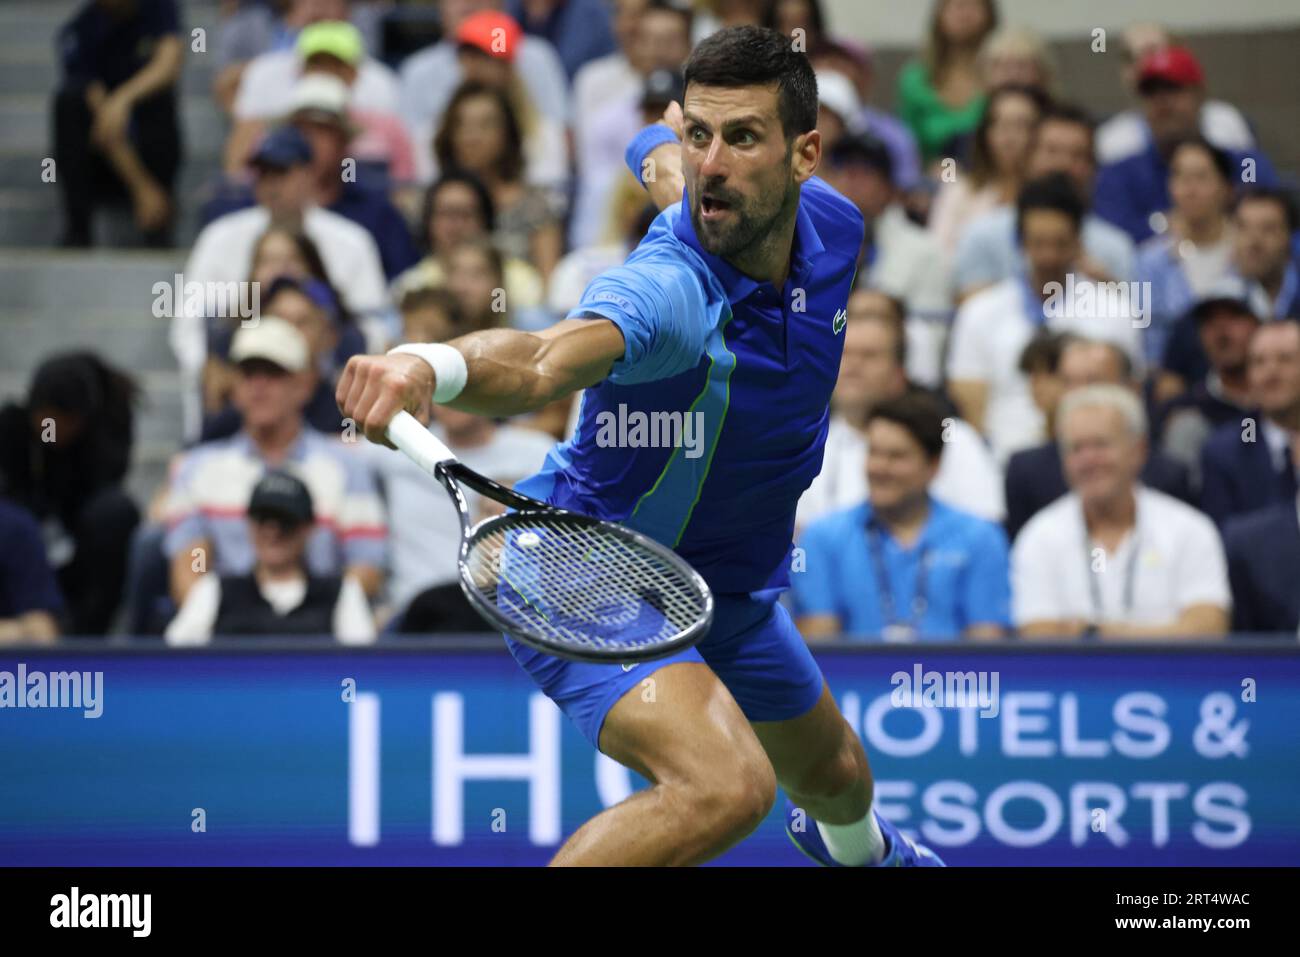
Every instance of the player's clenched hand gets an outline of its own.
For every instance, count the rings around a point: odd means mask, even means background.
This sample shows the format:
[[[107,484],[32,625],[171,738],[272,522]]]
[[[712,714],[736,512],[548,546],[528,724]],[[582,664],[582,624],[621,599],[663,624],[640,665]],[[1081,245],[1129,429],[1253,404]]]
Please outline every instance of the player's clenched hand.
[[[431,414],[431,399],[435,384],[433,368],[419,356],[398,354],[378,356],[358,355],[350,359],[340,377],[336,391],[336,401],[345,418],[351,419],[367,438],[374,442],[394,447],[385,434],[387,426],[397,412],[405,410],[427,425]]]

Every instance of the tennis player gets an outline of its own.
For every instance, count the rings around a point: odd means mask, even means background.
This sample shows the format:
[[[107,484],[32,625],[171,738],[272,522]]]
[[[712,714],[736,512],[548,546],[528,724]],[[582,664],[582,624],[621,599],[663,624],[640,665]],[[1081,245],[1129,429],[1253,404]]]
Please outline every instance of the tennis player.
[[[657,661],[628,666],[565,661],[506,639],[515,658],[599,750],[646,777],[652,784],[585,823],[552,860],[557,865],[699,864],[727,850],[754,830],[771,810],[778,782],[788,795],[787,830],[801,850],[824,865],[943,866],[935,854],[907,838],[872,810],[873,783],[862,743],[841,715],[806,644],[777,598],[788,583],[796,503],[821,468],[829,401],[838,374],[846,306],[864,233],[864,221],[851,204],[814,176],[821,157],[815,76],[807,58],[777,31],[735,26],[703,39],[686,64],[684,102],[670,123],[647,127],[628,149],[628,163],[665,208],[627,262],[596,277],[568,318],[543,331],[486,330],[442,344],[401,346],[386,357],[353,357],[338,383],[338,405],[375,442],[402,408],[427,422],[431,401],[486,415],[518,415],[584,388],[578,428],[518,490],[561,507],[622,523],[672,547],[698,570],[716,595],[712,631],[696,647]],[[703,426],[703,440],[688,448],[649,441],[611,445],[597,418],[625,411],[689,415]]]

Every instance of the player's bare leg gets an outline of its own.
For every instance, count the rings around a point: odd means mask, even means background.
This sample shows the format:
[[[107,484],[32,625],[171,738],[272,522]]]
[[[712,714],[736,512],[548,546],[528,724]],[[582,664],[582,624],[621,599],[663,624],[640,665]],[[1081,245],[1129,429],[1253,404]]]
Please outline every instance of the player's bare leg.
[[[734,699],[710,669],[702,663],[675,663],[655,671],[624,695],[607,714],[600,736],[601,751],[651,780],[651,786],[591,819],[569,838],[552,861],[552,865],[693,865],[714,858],[750,834],[768,814],[775,799],[776,777],[759,741]]]
[[[806,714],[787,721],[754,723],[754,728],[793,807],[787,807],[787,831],[801,850],[820,863],[853,866],[881,865],[898,866],[944,866],[931,850],[906,837],[872,809],[873,782],[862,742],[841,714],[828,688],[824,684],[819,702]]]
[[[793,802],[818,821],[833,825],[845,825],[865,818],[870,808],[873,795],[873,783],[867,758],[861,742],[841,713],[828,688],[824,686],[821,698],[807,714],[786,721],[753,723],[753,728],[775,771],[778,782]]]

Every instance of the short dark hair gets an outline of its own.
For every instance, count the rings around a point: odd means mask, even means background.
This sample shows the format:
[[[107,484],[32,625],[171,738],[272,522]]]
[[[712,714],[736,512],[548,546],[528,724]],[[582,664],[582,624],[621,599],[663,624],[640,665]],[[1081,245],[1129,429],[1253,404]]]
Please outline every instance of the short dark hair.
[[[1023,186],[1017,198],[1016,219],[1016,240],[1023,240],[1023,225],[1026,214],[1033,210],[1053,210],[1064,214],[1070,218],[1076,232],[1081,229],[1085,213],[1085,208],[1074,183],[1066,173],[1053,173],[1030,181]]]
[[[917,442],[931,461],[939,459],[944,449],[944,426],[945,410],[939,400],[929,393],[922,391],[910,391],[901,396],[883,401],[875,405],[867,416],[867,425],[878,419],[894,423],[906,430]]]
[[[894,169],[893,158],[887,146],[879,139],[867,133],[858,133],[841,137],[827,155],[828,164],[831,168],[838,169],[848,166],[861,166],[875,171],[892,185],[894,181]]]
[[[1082,127],[1087,131],[1091,146],[1095,138],[1096,123],[1090,114],[1080,106],[1069,102],[1051,101],[1041,113],[1038,126],[1035,131],[1035,138],[1039,134],[1046,123],[1051,122],[1074,125]]]
[[[1290,192],[1282,188],[1256,185],[1242,191],[1238,194],[1233,209],[1234,213],[1246,202],[1271,202],[1276,204],[1283,212],[1289,233],[1293,233],[1300,229],[1300,214],[1297,210],[1295,199]]]
[[[1225,151],[1215,146],[1199,133],[1178,138],[1174,143],[1168,154],[1171,164],[1174,156],[1179,150],[1188,147],[1200,149],[1208,155],[1215,170],[1223,181],[1232,186],[1236,185],[1234,180],[1232,159]]]
[[[1060,358],[1069,335],[1065,333],[1054,332],[1047,330],[1040,330],[1026,345],[1021,353],[1018,365],[1019,371],[1026,375],[1041,372],[1055,374],[1059,367]]]
[[[778,113],[786,140],[815,128],[818,108],[816,77],[808,57],[794,49],[791,39],[772,29],[746,25],[721,29],[702,40],[695,48],[684,67],[685,86],[689,89],[692,83],[729,88],[778,84]]]

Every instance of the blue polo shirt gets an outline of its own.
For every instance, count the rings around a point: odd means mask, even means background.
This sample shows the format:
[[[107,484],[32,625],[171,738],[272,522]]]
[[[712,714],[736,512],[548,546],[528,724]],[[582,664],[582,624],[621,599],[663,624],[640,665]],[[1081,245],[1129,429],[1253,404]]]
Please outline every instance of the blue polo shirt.
[[[1010,595],[1007,539],[999,526],[930,499],[930,514],[916,543],[904,548],[881,524],[872,522],[873,512],[870,502],[825,516],[809,525],[801,538],[802,560],[792,578],[796,615],[837,615],[844,633],[852,638],[879,640],[887,623],[886,602],[882,601],[882,583],[892,597],[895,621],[912,625],[919,641],[957,640],[973,624],[996,624],[1010,628]],[[880,548],[880,569],[873,558],[868,531],[869,522],[874,525]],[[914,602],[917,597],[924,599],[924,612],[916,616]]]
[[[854,206],[816,177],[803,185],[797,211],[789,277],[782,290],[749,277],[702,249],[694,233],[686,199],[661,213],[625,263],[594,279],[569,317],[600,316],[615,322],[625,338],[625,352],[605,380],[584,392],[574,438],[553,448],[540,472],[518,486],[525,493],[586,514],[622,522],[677,550],[718,593],[747,593],[786,586],[796,504],[821,467],[830,397],[836,381],[843,342],[843,320],[865,224]],[[671,443],[674,422],[682,438],[689,422],[692,442]],[[638,420],[654,424],[638,431]]]
[[[1150,220],[1153,213],[1166,213],[1172,205],[1168,190],[1169,167],[1148,134],[1147,145],[1142,152],[1102,167],[1095,180],[1093,212],[1124,230],[1137,244],[1155,235]],[[1277,176],[1269,160],[1261,152],[1227,150],[1233,169],[1234,184],[1239,184],[1242,171],[1242,161],[1249,158],[1255,161],[1255,181],[1260,185],[1271,186],[1277,184]]]

